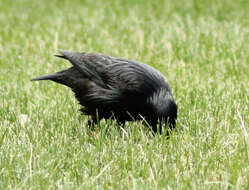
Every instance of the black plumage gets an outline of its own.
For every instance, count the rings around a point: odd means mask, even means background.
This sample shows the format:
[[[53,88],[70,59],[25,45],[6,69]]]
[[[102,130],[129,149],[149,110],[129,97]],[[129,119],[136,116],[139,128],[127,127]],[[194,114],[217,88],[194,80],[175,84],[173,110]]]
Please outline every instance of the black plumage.
[[[83,106],[81,110],[85,115],[90,115],[96,124],[96,116],[100,119],[105,118],[115,118],[119,123],[123,123],[126,121],[145,119],[155,132],[158,130],[158,123],[160,131],[163,124],[168,124],[171,129],[175,127],[175,121],[177,117],[177,108],[168,81],[160,72],[145,64],[125,59],[93,53],[83,53],[61,50],[61,55],[55,55],[55,56],[69,60],[73,66],[68,69],[49,75],[32,79],[32,81],[41,80],[50,80],[67,86],[71,88],[79,102]]]

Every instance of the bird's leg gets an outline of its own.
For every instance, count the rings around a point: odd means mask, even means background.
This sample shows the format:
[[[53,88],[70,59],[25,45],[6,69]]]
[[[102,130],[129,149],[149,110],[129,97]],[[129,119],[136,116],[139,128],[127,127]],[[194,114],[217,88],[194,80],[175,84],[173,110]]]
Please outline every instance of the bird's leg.
[[[94,129],[96,124],[97,124],[97,120],[96,116],[91,116],[90,120],[89,118],[88,120],[88,124],[89,128]]]
[[[120,127],[124,128],[125,125],[125,121],[123,120],[117,120],[117,123]]]

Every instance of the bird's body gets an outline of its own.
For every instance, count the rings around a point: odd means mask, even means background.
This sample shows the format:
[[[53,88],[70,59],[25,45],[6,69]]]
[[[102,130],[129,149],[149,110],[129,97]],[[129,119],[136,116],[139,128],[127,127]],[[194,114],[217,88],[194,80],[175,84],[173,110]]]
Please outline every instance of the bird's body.
[[[68,60],[74,65],[68,69],[49,75],[33,79],[31,80],[51,80],[60,83],[69,87],[73,90],[77,99],[83,107],[81,110],[84,114],[92,116],[93,120],[105,118],[114,118],[121,123],[132,120],[140,120],[144,118],[152,127],[156,132],[158,120],[160,123],[168,121],[171,128],[174,128],[177,115],[177,107],[167,80],[160,72],[145,64],[129,60],[93,53],[81,53],[62,50],[60,51],[61,55],[55,55]]]

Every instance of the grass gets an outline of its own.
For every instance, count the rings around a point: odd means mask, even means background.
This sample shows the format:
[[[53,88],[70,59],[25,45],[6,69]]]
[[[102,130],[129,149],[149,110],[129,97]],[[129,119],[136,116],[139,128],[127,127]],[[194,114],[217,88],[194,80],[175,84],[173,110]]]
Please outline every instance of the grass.
[[[11,1],[0,1],[0,117],[0,189],[206,189],[249,189],[249,109],[249,52],[249,0],[222,0],[200,1],[190,0],[144,1],[140,0],[116,1],[76,1],[48,1],[15,0]],[[163,135],[154,135],[138,122],[127,123],[124,129],[118,128],[116,123],[108,120],[99,122],[99,127],[93,133],[86,125],[87,117],[82,115],[77,111],[80,107],[69,89],[51,82],[30,82],[31,78],[67,68],[70,64],[52,56],[59,49],[68,49],[78,51],[97,52],[144,62],[157,68],[168,78],[179,108],[179,115],[177,123],[178,130],[172,133],[169,140]]]

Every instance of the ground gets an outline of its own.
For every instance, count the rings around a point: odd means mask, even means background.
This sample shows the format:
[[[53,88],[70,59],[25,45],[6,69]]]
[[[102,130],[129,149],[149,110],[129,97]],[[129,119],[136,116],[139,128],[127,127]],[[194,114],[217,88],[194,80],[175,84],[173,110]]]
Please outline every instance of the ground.
[[[198,0],[167,0],[149,1],[137,0],[85,1],[43,0],[39,1],[25,0],[0,1],[0,128],[0,189],[184,189],[249,189],[249,108],[249,0]],[[69,88],[47,81],[39,82],[30,82],[31,78],[50,73],[69,67],[69,63],[53,56],[59,49],[102,53],[143,62],[151,65],[162,72],[169,80],[178,108],[177,131],[173,131],[169,139],[164,135],[153,135],[146,127],[137,122],[130,122],[123,128],[119,128],[116,122],[102,120],[94,132],[87,127],[87,117],[77,112],[80,108]]]

